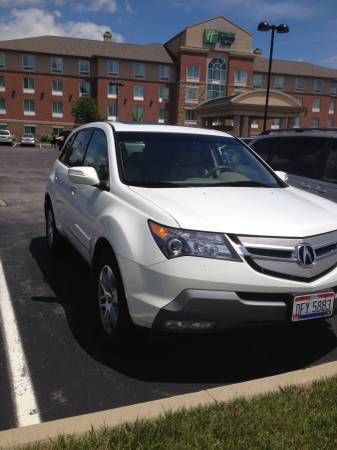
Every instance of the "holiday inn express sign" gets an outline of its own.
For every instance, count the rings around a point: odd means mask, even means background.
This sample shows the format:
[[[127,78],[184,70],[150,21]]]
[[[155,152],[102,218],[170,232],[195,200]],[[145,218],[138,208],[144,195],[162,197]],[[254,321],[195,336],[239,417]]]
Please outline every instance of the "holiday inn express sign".
[[[222,30],[210,29],[204,29],[203,40],[204,43],[209,44],[215,44],[219,42],[220,46],[225,47],[230,47],[234,41],[235,39],[235,33],[220,31]]]

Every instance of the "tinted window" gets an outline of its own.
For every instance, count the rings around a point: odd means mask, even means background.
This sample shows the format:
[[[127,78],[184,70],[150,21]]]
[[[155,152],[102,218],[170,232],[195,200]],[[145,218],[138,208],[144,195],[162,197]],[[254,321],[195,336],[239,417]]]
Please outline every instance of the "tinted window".
[[[328,155],[325,169],[323,179],[330,182],[337,183],[337,148],[332,148],[334,149],[331,149]]]
[[[273,154],[277,146],[277,141],[273,139],[265,138],[266,139],[263,138],[259,139],[255,142],[249,144],[254,150],[258,155],[266,161],[269,162],[272,154]]]
[[[109,168],[108,159],[107,142],[106,137],[104,132],[100,130],[96,130],[93,135],[87,150],[84,161],[83,166],[90,166],[95,168],[99,177],[100,181],[107,182],[109,181]]]
[[[278,147],[271,160],[270,163],[273,169],[286,172],[292,174],[312,178],[320,178],[322,173],[323,157],[324,148],[327,144],[327,140],[322,138],[309,136],[311,137],[303,137],[281,138],[278,139]]]
[[[70,138],[62,150],[59,160],[64,163],[69,154],[70,153],[72,144],[77,135],[77,133],[74,133]]]
[[[70,167],[82,165],[83,158],[89,141],[92,134],[92,129],[86,129],[77,133],[76,137],[73,141],[71,146],[67,147],[68,149],[65,154],[64,163]]]

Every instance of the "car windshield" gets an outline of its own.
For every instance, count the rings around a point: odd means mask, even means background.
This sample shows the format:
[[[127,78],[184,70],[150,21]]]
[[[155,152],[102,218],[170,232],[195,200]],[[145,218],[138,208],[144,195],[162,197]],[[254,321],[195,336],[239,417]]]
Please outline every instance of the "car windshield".
[[[7,130],[0,130],[0,135],[6,135],[6,136],[10,135],[10,132]]]
[[[239,141],[234,138],[224,136],[176,133],[128,132],[116,132],[116,140],[121,180],[128,185],[147,187],[165,187],[230,186],[265,187],[281,187],[285,186]]]
[[[23,138],[33,138],[33,135],[31,134],[25,134],[24,133]]]

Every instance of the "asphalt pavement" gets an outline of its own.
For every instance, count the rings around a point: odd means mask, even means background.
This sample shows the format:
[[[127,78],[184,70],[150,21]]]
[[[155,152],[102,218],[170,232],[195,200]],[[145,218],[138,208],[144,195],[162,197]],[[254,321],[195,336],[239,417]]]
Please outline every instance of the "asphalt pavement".
[[[232,330],[220,335],[169,336],[139,331],[137,338],[113,349],[106,349],[97,339],[90,316],[90,269],[77,253],[69,246],[59,258],[53,260],[48,253],[44,235],[44,219],[43,206],[45,186],[50,168],[59,154],[57,150],[36,148],[6,147],[0,148],[0,206],[0,220],[0,256],[11,302],[13,306],[23,350],[29,369],[40,418],[44,421],[138,403],[281,373],[327,362],[337,360],[337,318],[325,322]],[[15,386],[8,366],[8,354],[4,347],[4,327],[0,327],[0,430],[17,426],[17,413],[15,403]]]

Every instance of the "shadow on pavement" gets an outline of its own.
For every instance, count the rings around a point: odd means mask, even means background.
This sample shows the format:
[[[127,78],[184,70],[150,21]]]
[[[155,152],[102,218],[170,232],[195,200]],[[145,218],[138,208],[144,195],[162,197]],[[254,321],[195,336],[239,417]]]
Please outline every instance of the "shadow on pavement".
[[[30,251],[56,298],[33,297],[31,301],[58,303],[64,308],[68,323],[74,337],[82,348],[94,359],[100,363],[130,377],[146,381],[192,383],[233,383],[303,368],[321,359],[337,346],[337,338],[329,322],[315,322],[292,325],[254,327],[232,330],[219,335],[193,335],[181,336],[156,334],[146,331],[139,331],[134,339],[113,350],[105,348],[97,337],[93,329],[89,305],[90,299],[90,271],[87,265],[75,251],[68,245],[62,257],[55,259],[50,257],[43,236],[31,240]]]

